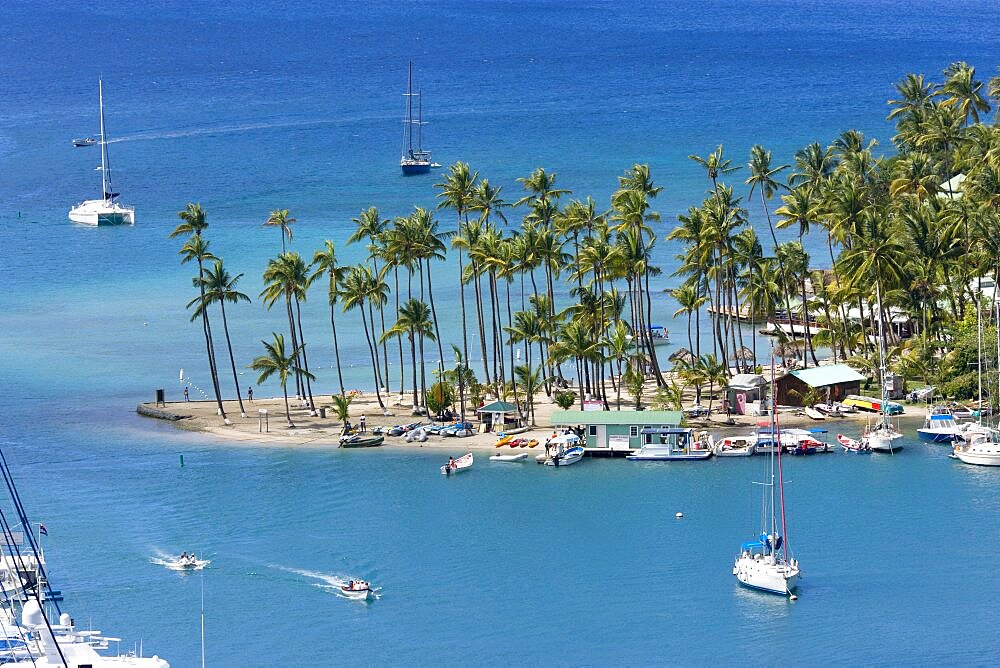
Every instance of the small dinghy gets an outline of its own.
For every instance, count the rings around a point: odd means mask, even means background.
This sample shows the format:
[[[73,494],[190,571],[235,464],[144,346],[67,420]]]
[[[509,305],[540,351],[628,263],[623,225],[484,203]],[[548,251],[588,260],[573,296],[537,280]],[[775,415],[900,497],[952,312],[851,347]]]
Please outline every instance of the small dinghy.
[[[426,442],[428,438],[426,430],[419,427],[405,433],[405,442]]]
[[[845,452],[864,453],[871,452],[871,448],[859,440],[852,439],[841,434],[837,434],[836,438],[844,450]]]
[[[450,458],[448,463],[440,468],[442,475],[450,476],[467,470],[471,468],[473,464],[473,455],[471,452],[456,459]]]
[[[497,454],[490,457],[490,461],[503,462],[522,462],[526,461],[528,457],[528,453],[520,453],[518,454]]]
[[[368,600],[372,597],[373,593],[371,586],[368,582],[361,580],[351,580],[347,584],[340,587],[341,595],[352,600]]]
[[[806,406],[804,409],[805,414],[811,419],[816,420],[824,420],[826,416],[821,412],[812,406]]]
[[[741,457],[754,455],[756,451],[756,436],[753,435],[749,436],[726,437],[714,443],[714,454],[719,457]]]

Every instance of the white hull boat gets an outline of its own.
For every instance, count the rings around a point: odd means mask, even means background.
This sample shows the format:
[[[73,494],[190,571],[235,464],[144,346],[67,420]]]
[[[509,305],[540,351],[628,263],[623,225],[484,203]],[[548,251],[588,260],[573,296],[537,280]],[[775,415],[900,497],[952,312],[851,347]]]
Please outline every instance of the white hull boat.
[[[570,448],[561,454],[557,453],[545,460],[544,464],[548,466],[553,466],[557,467],[566,466],[579,462],[582,458],[584,454],[584,448],[580,446],[575,446]]]
[[[526,461],[528,457],[528,453],[521,453],[517,454],[507,455],[499,454],[490,456],[490,461],[503,462],[522,462]]]
[[[862,443],[866,445],[874,452],[885,452],[892,453],[901,450],[903,447],[899,441],[903,435],[894,428],[884,425],[867,432],[862,438]]]
[[[715,442],[714,451],[715,456],[720,457],[742,457],[751,456],[756,453],[756,436],[746,436],[742,437],[727,437]]]
[[[101,162],[102,190],[100,199],[87,200],[71,208],[68,217],[72,222],[84,225],[93,226],[134,225],[134,208],[126,206],[116,201],[118,194],[113,189],[105,128],[103,105],[103,81],[99,83],[100,123],[100,141]]]
[[[463,456],[452,460],[447,464],[440,467],[441,474],[447,476],[454,475],[461,472],[466,471],[472,467],[473,463],[473,454],[470,452]]]
[[[761,481],[761,527],[756,539],[743,543],[732,567],[732,572],[740,585],[761,591],[796,598],[794,593],[800,573],[798,562],[791,554],[784,537],[787,533],[781,462],[781,448],[774,448],[769,454],[769,480]],[[772,398],[770,429],[771,434],[779,433],[775,403]],[[774,357],[772,348],[771,371],[771,388],[775,387]]]
[[[353,600],[365,601],[370,600],[373,596],[373,592],[369,583],[362,581],[354,581],[340,587],[340,594],[344,597]]]
[[[104,200],[87,200],[71,208],[69,214],[69,220],[75,223],[91,226],[134,225],[134,208],[125,206],[110,199]]]
[[[713,454],[714,444],[712,437],[705,431],[696,432],[694,428],[648,428],[641,431],[650,441],[633,454],[628,455],[626,459],[633,461],[670,461],[703,460],[710,458]]]
[[[1000,442],[993,440],[993,435],[979,435],[967,443],[962,443],[955,446],[952,455],[967,464],[983,466],[1000,466]]]
[[[792,560],[788,563],[771,555],[751,554],[745,551],[737,560],[733,569],[733,573],[741,584],[750,588],[781,595],[791,595],[798,584],[799,571],[796,560]]]

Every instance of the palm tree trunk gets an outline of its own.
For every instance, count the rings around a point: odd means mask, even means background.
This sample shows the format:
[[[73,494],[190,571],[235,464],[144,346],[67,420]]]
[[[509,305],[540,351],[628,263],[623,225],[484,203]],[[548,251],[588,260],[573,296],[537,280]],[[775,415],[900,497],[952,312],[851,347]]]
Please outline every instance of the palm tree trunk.
[[[382,350],[383,376],[387,394],[389,390],[389,378],[388,361],[387,342],[382,341]],[[384,305],[380,303],[379,308],[381,333],[384,335],[385,331]],[[373,268],[375,276],[378,277],[379,273],[377,260],[373,257]],[[374,331],[374,320],[372,320],[372,326]]]
[[[411,358],[413,378],[412,379],[412,390],[413,408],[415,412],[419,406],[419,402],[417,390],[417,361],[415,336],[413,328],[410,328],[409,333],[409,339],[411,350]]]
[[[440,333],[438,325],[438,321],[432,287],[433,284],[431,274],[430,260],[426,259],[427,269],[427,278],[428,296],[432,313],[437,346],[439,353],[440,364],[444,365],[444,358]]]
[[[286,308],[286,314],[289,323],[290,339],[292,343],[292,351],[298,351],[298,341],[297,337],[293,311],[291,307],[291,300],[290,295],[286,290],[285,294]],[[296,363],[295,375],[296,381],[296,396],[305,398],[305,389],[298,366]],[[297,363],[298,359],[297,353],[294,357]]]
[[[240,406],[241,417],[246,418],[247,416],[243,403],[235,363],[228,327],[227,319],[224,306],[224,300],[220,299],[220,306],[224,327],[224,332],[225,336],[232,369],[237,398]]]
[[[469,366],[468,353],[468,348],[464,283],[463,279],[464,275],[462,248],[459,247],[458,261],[459,277],[461,314],[463,345],[463,366]],[[461,410],[460,420],[464,423],[465,419],[464,375],[464,369],[462,369],[459,376],[460,411]]]
[[[472,277],[474,285],[474,290],[476,298],[476,310],[481,352],[484,372],[484,385],[490,386],[489,360],[486,345],[482,301],[482,295],[480,278],[477,261],[472,261]]]
[[[283,391],[284,401],[286,412],[286,418],[287,424],[290,429],[295,427],[290,416],[290,411],[288,399],[287,384],[287,378],[282,384]]]
[[[361,303],[360,308],[366,339],[371,357],[375,386],[376,397],[380,407],[385,411],[385,405],[382,400],[380,391],[379,368],[376,349],[373,345],[369,331],[368,322],[365,313],[364,303]]]
[[[339,353],[339,347],[337,337],[337,332],[335,322],[334,303],[331,301],[331,324],[333,335],[333,342],[335,353],[335,357],[337,368],[338,379],[340,390],[340,394],[343,398],[345,395],[345,390],[342,376],[341,363]]]
[[[201,279],[203,279],[203,265],[201,259],[198,260],[199,270],[199,281],[201,300],[200,302],[204,337],[206,342],[207,356],[209,364],[210,374],[212,381],[217,403],[219,415],[223,418],[225,424],[230,424],[225,412],[221,396],[220,384],[219,382],[210,322],[207,311],[207,305],[204,285]]]
[[[402,344],[402,339],[397,337],[399,357],[400,381],[400,386],[399,395],[403,396],[405,392],[405,369]],[[395,288],[394,292],[396,312],[396,318],[399,319],[399,299],[400,293],[399,288],[398,269],[398,265],[393,264]],[[387,389],[387,394],[389,380],[387,375],[386,379]]]
[[[311,383],[305,342],[301,322],[301,317],[300,302],[297,295],[295,300],[297,319],[297,323],[305,373],[304,376],[311,411],[311,415],[315,417],[317,413],[311,390]]]

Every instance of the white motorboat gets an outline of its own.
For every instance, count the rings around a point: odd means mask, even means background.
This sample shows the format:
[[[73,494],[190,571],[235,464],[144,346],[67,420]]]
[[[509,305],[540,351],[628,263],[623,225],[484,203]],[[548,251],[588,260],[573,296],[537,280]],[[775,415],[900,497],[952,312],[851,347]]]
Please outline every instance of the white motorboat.
[[[697,431],[693,428],[685,428],[670,427],[666,428],[646,428],[641,431],[647,441],[645,445],[633,454],[627,455],[626,459],[634,461],[665,461],[704,460],[712,456],[714,447],[712,438],[707,431]]]
[[[74,147],[85,147],[93,145],[97,143],[96,139],[92,137],[87,137],[85,138],[74,138],[72,141]]]
[[[474,458],[471,452],[456,459],[450,458],[448,463],[440,467],[442,475],[450,476],[461,472],[466,471],[472,467]]]
[[[757,538],[743,543],[733,566],[732,573],[741,585],[762,591],[794,597],[794,593],[800,573],[798,561],[790,556],[788,543],[783,539],[786,533],[782,470],[780,466],[781,448],[773,448],[769,455],[770,480],[762,483],[761,514],[762,525]],[[771,433],[778,433],[776,409],[772,401],[771,416]],[[773,353],[772,351],[771,374],[771,388],[775,387]],[[776,461],[778,465],[776,479]]]
[[[1000,432],[993,430],[989,434],[977,433],[966,442],[955,444],[953,451],[953,456],[965,463],[983,466],[1000,466]]]
[[[340,592],[342,596],[354,600],[360,600],[364,601],[369,600],[373,597],[373,591],[369,582],[361,580],[351,580],[345,585],[340,586]]]
[[[584,448],[581,446],[575,446],[562,450],[558,450],[544,461],[544,465],[558,467],[571,465],[580,461],[584,455]]]
[[[735,436],[725,437],[715,441],[714,446],[714,454],[718,457],[738,457],[751,456],[756,453],[756,444],[757,438],[755,434],[744,436]]]
[[[134,225],[134,208],[126,206],[116,201],[120,193],[114,192],[112,183],[104,116],[103,97],[103,82],[99,80],[100,126],[100,140],[101,164],[100,168],[102,179],[102,190],[100,199],[87,200],[71,208],[69,212],[69,219],[76,223],[93,226]]]
[[[490,461],[503,462],[525,462],[528,458],[528,453],[521,453],[517,454],[498,454],[490,456]]]

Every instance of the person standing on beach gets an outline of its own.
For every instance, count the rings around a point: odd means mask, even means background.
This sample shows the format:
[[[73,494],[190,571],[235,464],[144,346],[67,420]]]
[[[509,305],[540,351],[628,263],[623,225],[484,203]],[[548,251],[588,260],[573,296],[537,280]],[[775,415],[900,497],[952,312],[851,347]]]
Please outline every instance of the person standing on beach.
[[[185,386],[183,392],[185,402],[189,402],[190,401],[189,394],[189,390],[187,386]]]
[[[360,430],[362,433],[366,433],[366,416],[361,414],[360,419]]]
[[[253,390],[252,386],[249,386],[247,391],[248,395],[248,399],[249,403],[253,404]]]

